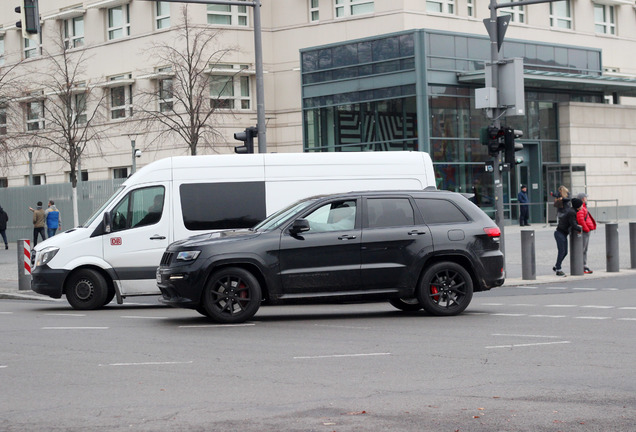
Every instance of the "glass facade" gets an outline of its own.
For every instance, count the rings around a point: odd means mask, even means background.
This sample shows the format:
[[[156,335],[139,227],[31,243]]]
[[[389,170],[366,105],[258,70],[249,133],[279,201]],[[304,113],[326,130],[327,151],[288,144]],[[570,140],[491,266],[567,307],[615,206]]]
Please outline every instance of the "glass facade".
[[[479,140],[481,128],[491,123],[483,109],[475,109],[475,88],[483,87],[483,82],[461,83],[457,74],[483,71],[485,62],[490,59],[490,43],[486,37],[438,31],[416,30],[379,37],[308,49],[301,51],[304,151],[370,151],[413,150],[428,151],[433,159],[438,189],[476,193],[475,201],[482,207],[494,206],[492,172],[485,171],[485,162],[493,160]],[[570,101],[603,102],[603,94],[565,89],[533,88],[531,82],[526,84],[526,115],[504,118],[502,124],[524,131],[523,141],[531,143],[539,151],[532,161],[540,172],[542,166],[559,163],[558,103]],[[542,74],[561,73],[595,76],[602,75],[600,50],[512,40],[503,45],[503,58],[520,57],[524,58],[524,69]]]

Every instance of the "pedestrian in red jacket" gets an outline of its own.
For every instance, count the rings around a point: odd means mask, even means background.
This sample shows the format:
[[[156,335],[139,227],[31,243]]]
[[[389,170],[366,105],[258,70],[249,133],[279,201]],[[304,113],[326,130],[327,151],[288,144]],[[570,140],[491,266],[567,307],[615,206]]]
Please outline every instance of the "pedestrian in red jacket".
[[[591,232],[596,229],[596,221],[588,210],[587,205],[587,194],[581,193],[576,197],[581,200],[582,200],[583,204],[577,214],[577,222],[582,228],[583,252],[584,273],[589,274],[594,273],[587,265],[587,254],[590,236]]]

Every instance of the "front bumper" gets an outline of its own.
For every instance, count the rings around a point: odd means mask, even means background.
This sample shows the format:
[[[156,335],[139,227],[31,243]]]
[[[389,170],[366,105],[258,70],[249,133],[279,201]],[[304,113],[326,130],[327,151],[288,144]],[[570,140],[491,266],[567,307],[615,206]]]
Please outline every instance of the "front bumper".
[[[62,298],[64,282],[70,272],[69,270],[61,269],[52,269],[47,265],[42,265],[33,269],[32,274],[31,288],[34,292],[54,298]]]
[[[202,288],[193,279],[190,273],[183,272],[183,268],[176,269],[159,267],[157,270],[157,284],[162,296],[159,301],[164,304],[176,307],[195,309],[199,306]]]

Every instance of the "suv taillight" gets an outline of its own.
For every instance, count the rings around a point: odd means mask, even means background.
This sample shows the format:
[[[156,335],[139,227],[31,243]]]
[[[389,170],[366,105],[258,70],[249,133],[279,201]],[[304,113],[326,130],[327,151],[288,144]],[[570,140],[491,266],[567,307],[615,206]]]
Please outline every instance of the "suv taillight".
[[[492,240],[499,240],[499,239],[501,235],[500,229],[497,227],[486,227],[485,229],[484,227],[484,231],[488,236],[489,237],[494,239]]]

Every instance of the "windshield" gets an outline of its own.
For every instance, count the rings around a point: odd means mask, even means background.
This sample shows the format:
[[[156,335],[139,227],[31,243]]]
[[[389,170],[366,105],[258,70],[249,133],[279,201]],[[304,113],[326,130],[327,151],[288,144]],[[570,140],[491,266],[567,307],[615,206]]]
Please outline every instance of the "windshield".
[[[87,227],[91,225],[95,219],[101,215],[106,207],[116,198],[117,198],[122,191],[125,188],[122,184],[113,194],[82,226]]]
[[[268,231],[276,229],[288,219],[291,215],[304,209],[308,207],[314,203],[316,199],[312,199],[294,203],[288,207],[280,210],[271,215],[263,221],[252,228],[257,231]]]

